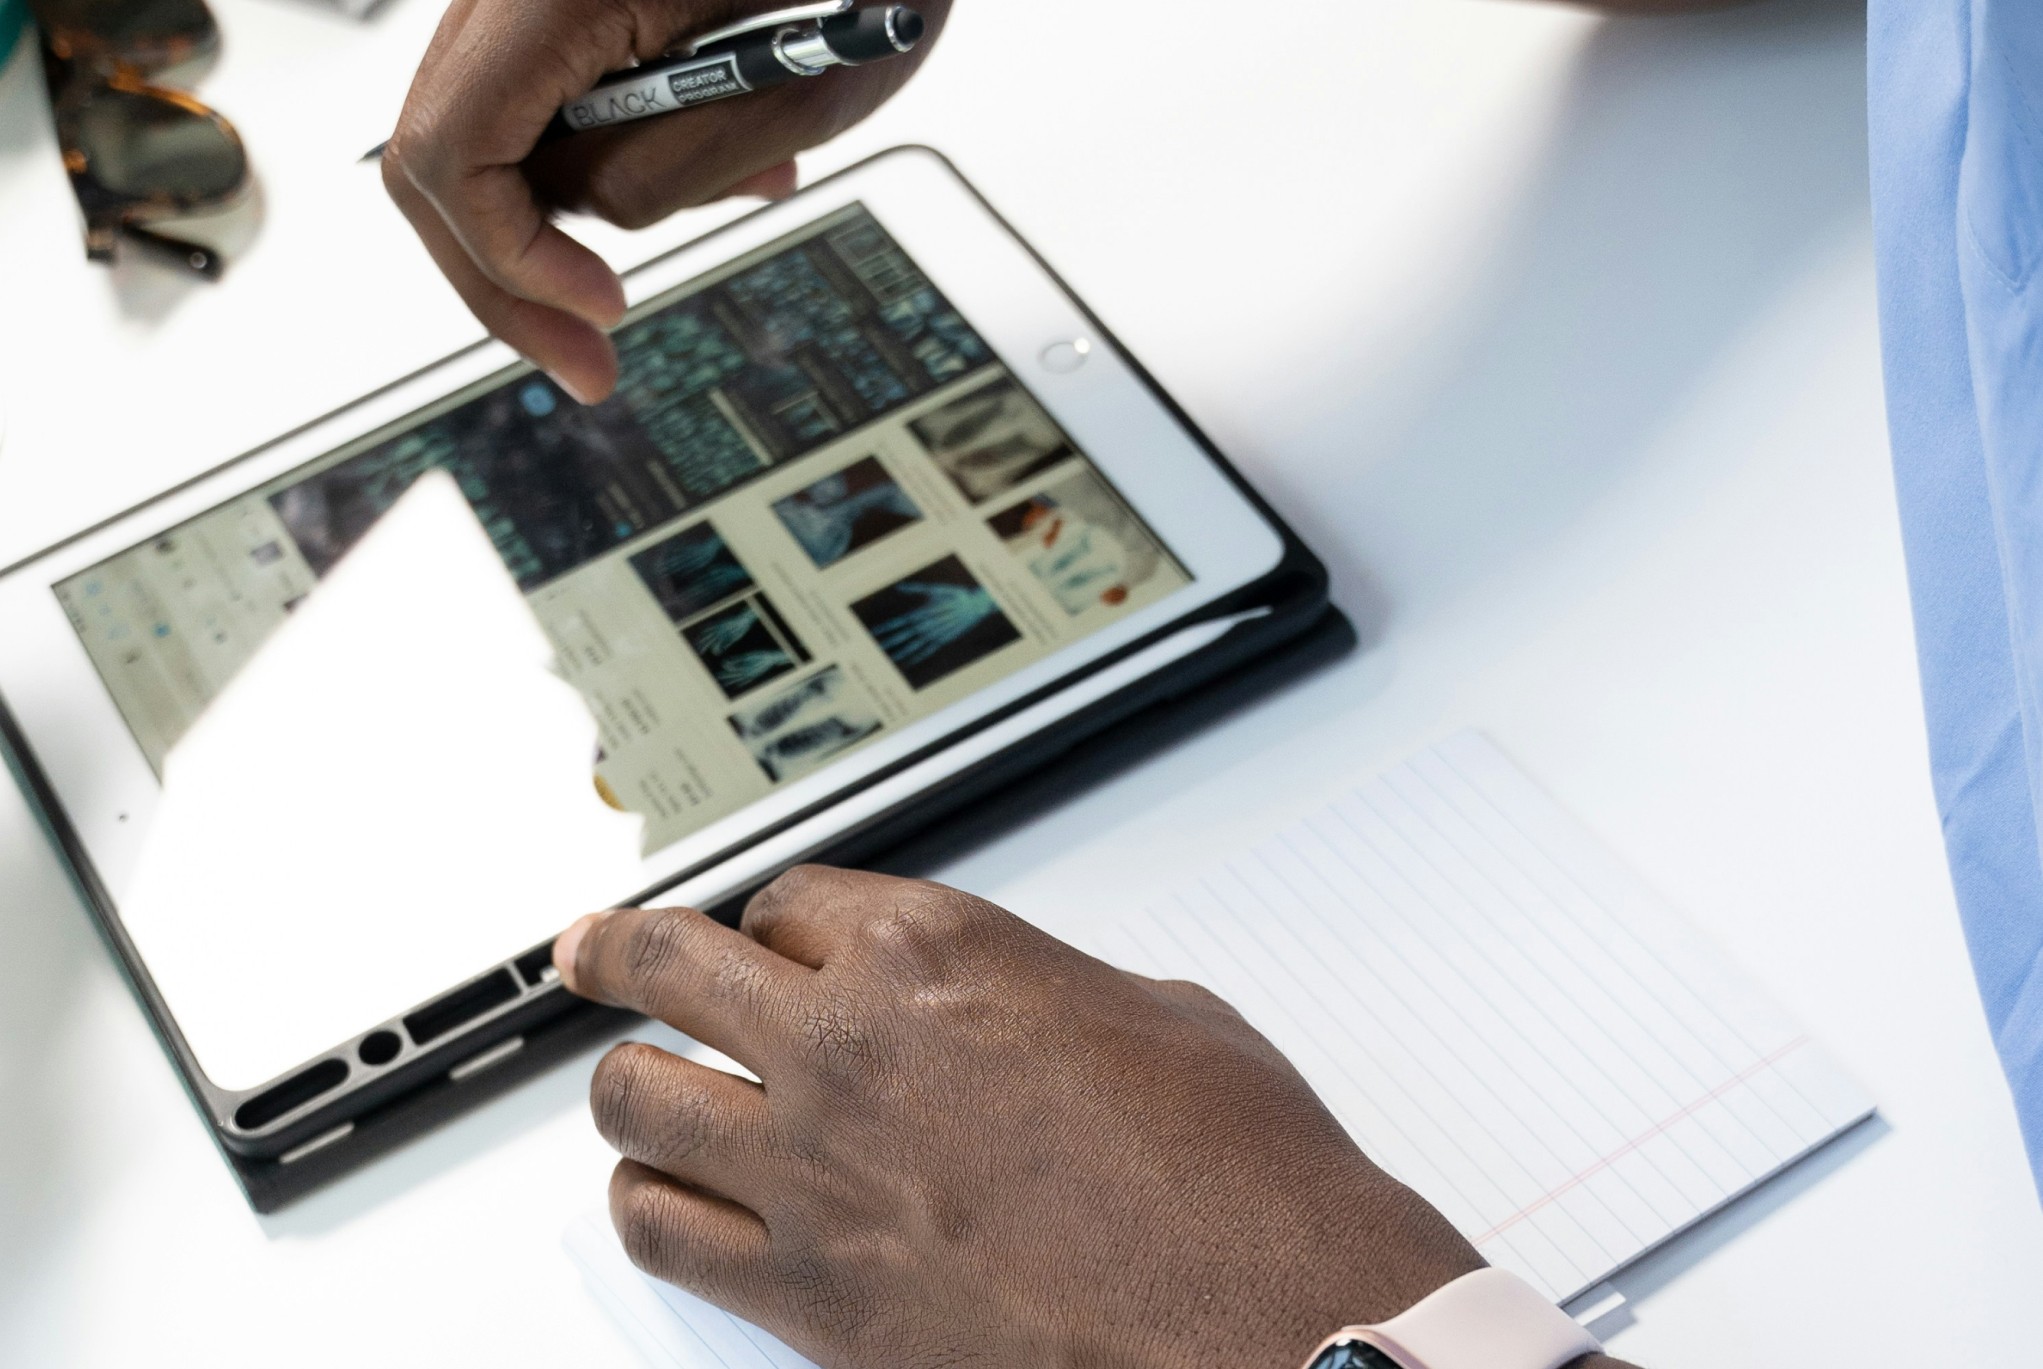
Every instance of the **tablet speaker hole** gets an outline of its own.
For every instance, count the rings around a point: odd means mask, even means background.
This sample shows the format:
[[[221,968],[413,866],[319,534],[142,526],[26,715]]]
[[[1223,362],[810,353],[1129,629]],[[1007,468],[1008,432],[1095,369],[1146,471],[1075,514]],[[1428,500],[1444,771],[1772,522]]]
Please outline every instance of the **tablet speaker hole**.
[[[422,1046],[457,1029],[470,1021],[519,996],[521,991],[517,981],[508,969],[500,969],[407,1016],[404,1025],[415,1043]]]
[[[370,1066],[381,1066],[396,1058],[402,1047],[402,1041],[394,1031],[380,1030],[367,1035],[359,1045],[357,1053],[363,1063]]]
[[[258,1130],[346,1080],[349,1068],[344,1060],[335,1058],[320,1062],[242,1104],[233,1115],[236,1126],[244,1130]]]

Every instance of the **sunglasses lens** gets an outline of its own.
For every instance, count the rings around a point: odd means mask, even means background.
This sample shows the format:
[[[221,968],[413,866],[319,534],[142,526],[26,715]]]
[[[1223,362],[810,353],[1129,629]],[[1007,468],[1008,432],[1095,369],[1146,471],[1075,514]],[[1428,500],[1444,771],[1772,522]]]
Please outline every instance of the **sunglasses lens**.
[[[31,6],[50,38],[64,49],[66,57],[116,59],[149,72],[210,49],[217,39],[216,23],[204,0],[32,0]]]
[[[113,197],[167,212],[196,208],[227,199],[240,190],[248,171],[243,147],[219,119],[151,93],[102,88],[77,109],[68,129],[70,145],[82,153],[87,173],[100,190]]]

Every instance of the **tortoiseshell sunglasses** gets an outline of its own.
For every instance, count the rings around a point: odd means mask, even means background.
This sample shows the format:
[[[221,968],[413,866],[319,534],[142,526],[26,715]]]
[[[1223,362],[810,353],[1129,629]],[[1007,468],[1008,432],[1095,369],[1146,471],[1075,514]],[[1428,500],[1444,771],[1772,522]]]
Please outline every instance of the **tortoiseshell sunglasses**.
[[[218,47],[218,25],[203,0],[29,0],[42,34],[45,70],[61,153],[84,217],[87,257],[110,263],[122,238],[207,279],[217,278],[225,264],[214,249],[151,231],[148,222],[230,204],[249,186],[248,162],[240,137],[227,120],[186,93],[150,84],[150,77]]]

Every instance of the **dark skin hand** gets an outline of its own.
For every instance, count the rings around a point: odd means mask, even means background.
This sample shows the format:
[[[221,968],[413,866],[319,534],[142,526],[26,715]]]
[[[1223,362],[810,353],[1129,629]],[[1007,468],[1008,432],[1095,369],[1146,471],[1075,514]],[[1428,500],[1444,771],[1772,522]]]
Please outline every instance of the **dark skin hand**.
[[[626,308],[622,282],[602,259],[551,222],[556,207],[585,211],[630,228],[650,224],[682,208],[741,193],[783,198],[795,187],[794,156],[860,121],[910,78],[939,38],[950,0],[916,0],[929,29],[915,51],[896,59],[844,69],[689,111],[568,138],[535,151],[540,133],[562,104],[585,93],[607,72],[661,55],[682,41],[744,15],[785,6],[775,0],[452,0],[423,61],[381,163],[385,185],[457,292],[484,325],[588,404],[606,397],[616,384],[617,362],[608,334]]]
[[[556,964],[575,993],[647,1013],[732,1056],[761,1078],[760,1085],[636,1042],[616,1047],[598,1065],[590,1095],[598,1129],[623,1155],[610,1184],[613,1221],[636,1264],[756,1322],[829,1369],[954,1369],[958,1366],[1293,1369],[1335,1328],[1391,1316],[1483,1261],[1432,1207],[1370,1163],[1278,1051],[1220,999],[1191,983],[1150,981],[1095,960],[987,902],[936,884],[812,867],[784,876],[750,902],[737,931],[690,910],[624,911],[578,921],[555,945]]]

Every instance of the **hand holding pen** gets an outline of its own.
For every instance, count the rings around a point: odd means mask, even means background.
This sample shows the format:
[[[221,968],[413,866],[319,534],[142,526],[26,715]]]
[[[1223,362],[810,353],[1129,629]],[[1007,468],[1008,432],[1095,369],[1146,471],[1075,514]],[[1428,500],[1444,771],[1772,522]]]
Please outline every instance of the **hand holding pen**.
[[[551,208],[584,210],[626,227],[644,226],[678,209],[741,193],[781,197],[795,188],[793,157],[865,117],[910,78],[941,28],[950,0],[917,0],[911,13],[890,5],[838,14],[841,2],[788,11],[730,0],[477,0],[450,8],[423,61],[381,166],[386,186],[456,290],[484,325],[588,403],[614,388],[617,362],[606,332],[625,311],[622,284],[601,258],[549,221]]]

